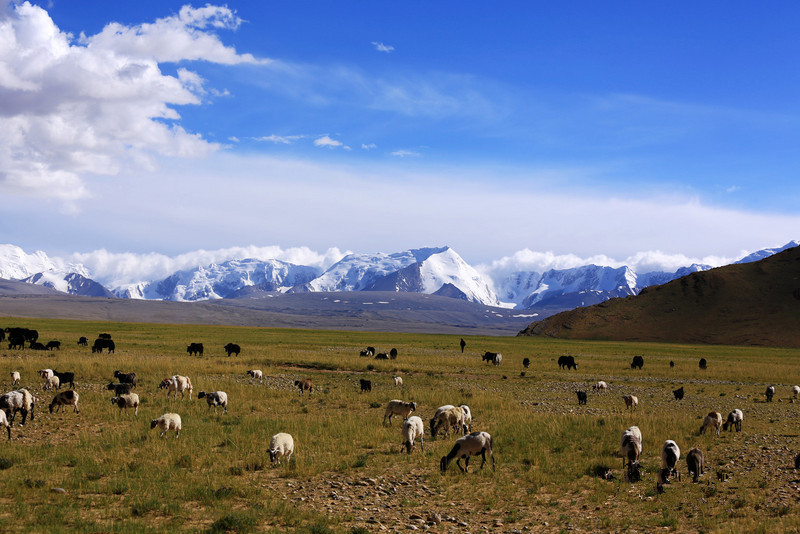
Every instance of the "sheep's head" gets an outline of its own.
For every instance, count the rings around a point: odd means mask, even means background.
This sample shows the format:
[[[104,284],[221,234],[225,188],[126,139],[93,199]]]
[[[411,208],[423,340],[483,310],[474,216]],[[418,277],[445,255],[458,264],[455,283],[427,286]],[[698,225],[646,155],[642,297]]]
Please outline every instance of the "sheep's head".
[[[410,405],[411,405],[411,409],[412,411],[416,411],[417,405],[417,403],[415,402],[411,402]]]
[[[153,419],[152,421],[151,419],[151,424],[150,428],[152,429],[156,427],[158,424],[159,419]]]
[[[111,400],[111,404],[113,405],[118,403],[120,399],[120,397],[112,397]]]
[[[171,380],[170,378],[167,378],[163,379],[159,386],[159,389],[163,389],[169,387]]]
[[[200,391],[197,396],[198,399],[202,399],[202,398],[206,397],[207,393],[203,391]]]
[[[269,449],[269,453],[270,459],[271,462],[275,462],[275,461],[277,457],[277,453],[278,453],[277,449]]]

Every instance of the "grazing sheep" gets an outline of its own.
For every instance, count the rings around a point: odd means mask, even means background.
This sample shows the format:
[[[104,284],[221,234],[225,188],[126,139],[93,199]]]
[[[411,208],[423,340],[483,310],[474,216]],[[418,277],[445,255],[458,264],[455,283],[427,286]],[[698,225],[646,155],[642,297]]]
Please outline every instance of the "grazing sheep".
[[[167,389],[167,399],[170,393],[174,393],[174,399],[177,399],[177,395],[180,391],[183,400],[185,392],[188,392],[188,396],[191,401],[191,397],[193,388],[189,377],[179,375],[175,375],[170,378],[165,378],[158,387],[161,389]]]
[[[372,382],[369,380],[364,379],[360,379],[360,391],[361,393],[366,392],[371,392],[372,388]]]
[[[466,432],[471,432],[472,417],[471,408],[467,405],[460,405],[459,407],[461,408],[464,414],[464,424],[466,427]]]
[[[800,386],[796,385],[792,387],[793,397],[793,398],[797,399],[798,395],[799,393],[800,395]]]
[[[11,426],[8,419],[6,414],[4,411],[0,410],[0,425],[5,426],[7,430],[9,441],[11,438]]]
[[[219,391],[209,392],[200,391],[197,398],[199,399],[206,398],[209,409],[213,406],[215,415],[218,406],[223,407],[223,413],[227,413],[227,409],[228,399],[227,393],[223,391]]]
[[[172,430],[176,431],[176,439],[178,439],[182,427],[182,423],[180,415],[175,413],[167,413],[156,419],[151,420],[151,430],[157,426],[162,429],[160,436],[162,439],[166,432]]]
[[[669,362],[670,368],[674,368],[675,364],[674,361],[670,360],[672,361]]]
[[[52,369],[43,369],[38,371],[38,373],[45,382],[49,377],[54,376],[54,373]]]
[[[662,449],[662,477],[664,482],[668,483],[671,476],[676,475],[680,481],[680,474],[675,467],[680,457],[680,447],[672,440],[666,440]]]
[[[415,402],[405,402],[401,400],[394,399],[389,401],[385,410],[385,414],[383,419],[383,423],[386,424],[388,416],[388,423],[391,424],[391,419],[393,415],[400,415],[405,421],[410,416],[411,412],[415,412],[417,405]]]
[[[261,382],[263,382],[263,373],[261,370],[257,369],[252,369],[254,370],[248,370],[246,374],[251,377],[251,381],[257,379]]]
[[[360,357],[370,357],[374,355],[368,350],[361,350],[359,354]]]
[[[393,382],[395,387],[402,387],[403,385],[403,381],[402,377],[398,376],[393,376]]]
[[[445,472],[453,458],[457,458],[456,464],[463,472],[467,473],[470,456],[482,455],[481,470],[486,462],[487,451],[492,461],[493,470],[495,466],[495,460],[493,456],[492,438],[490,434],[486,432],[474,432],[456,440],[455,444],[450,452],[440,460],[440,468],[442,472]],[[463,457],[465,460],[465,464],[463,468],[459,462]]]
[[[44,390],[59,389],[60,387],[60,379],[56,376],[50,376],[45,382],[43,388]]]
[[[635,410],[638,405],[638,397],[633,395],[626,395],[628,396],[623,396],[624,401],[626,405],[626,409],[630,409]]]
[[[79,395],[75,390],[67,390],[56,394],[49,406],[50,413],[53,413],[54,409],[55,408],[60,406],[62,414],[65,406],[73,406],[75,414],[79,414],[79,409],[78,405]]]
[[[136,387],[136,372],[124,373],[118,370],[114,370],[113,376],[117,379],[119,383],[131,384],[132,387]]]
[[[683,399],[684,397],[684,388],[682,385],[682,387],[678,389],[673,391],[674,398],[679,401]]]
[[[435,439],[436,431],[435,429],[436,423],[441,413],[444,411],[454,407],[453,405],[444,405],[437,408],[433,417],[429,421],[429,426],[432,438]]]
[[[59,379],[59,385],[57,385],[57,388],[69,384],[70,388],[74,389],[74,372],[62,372],[54,371],[54,376]]]
[[[598,391],[607,391],[608,389],[608,384],[604,381],[600,380],[595,384],[592,385],[592,389]]]
[[[565,368],[569,370],[572,369],[577,370],[577,364],[576,364],[573,356],[567,356],[565,355],[558,358],[558,364],[561,369]]]
[[[398,352],[396,348],[392,348],[389,353],[389,357],[393,360],[397,358]]]
[[[530,359],[526,357],[527,358],[524,358],[522,362],[524,368],[528,368],[530,364]]]
[[[699,368],[702,370],[706,370],[707,368],[707,361],[705,358],[701,358],[699,361]]]
[[[223,348],[227,354],[228,358],[232,355],[239,356],[241,349],[239,345],[234,343],[227,343]]]
[[[123,409],[127,412],[127,408],[134,408],[134,416],[138,416],[138,408],[140,403],[138,394],[134,393],[130,393],[128,394],[122,395],[111,398],[111,404],[116,404],[120,409],[121,413]]]
[[[625,430],[622,435],[620,449],[623,460],[623,469],[627,458],[627,477],[628,481],[633,482],[639,481],[641,477],[640,473],[639,458],[642,452],[642,435],[640,430],[637,426],[633,426]]]
[[[641,355],[638,355],[634,356],[630,365],[631,369],[637,369],[641,370],[644,364],[644,360],[642,356]]]
[[[418,416],[411,416],[404,422],[401,430],[401,434],[403,437],[403,445],[406,449],[407,453],[410,455],[415,445],[415,440],[419,439],[423,453],[424,451],[424,427],[422,419]]]
[[[126,383],[112,383],[107,384],[106,390],[113,390],[116,396],[124,395],[131,393],[132,388],[132,384]]]
[[[587,404],[588,398],[587,392],[585,391],[576,391],[579,406],[580,405],[584,404],[583,405]]]
[[[775,393],[775,389],[773,385],[769,385],[766,389],[765,394],[767,402],[772,402],[773,397]]]
[[[19,372],[17,371],[13,371],[9,374],[11,375],[12,385],[17,385],[20,383],[21,377]]]
[[[312,379],[306,378],[307,379],[297,380],[293,384],[298,387],[300,394],[303,395],[305,391],[308,391],[310,396],[313,391],[313,387],[314,387]]]
[[[88,346],[88,338],[84,336],[81,336],[78,341],[77,344],[80,346]]]
[[[58,341],[53,340],[48,342],[45,346],[47,350],[51,350],[55,349],[60,350],[61,343]]]
[[[704,419],[703,425],[701,426],[700,433],[701,435],[705,433],[706,429],[711,428],[715,429],[716,435],[720,435],[720,430],[723,424],[722,414],[718,412],[709,412]]]
[[[735,427],[737,432],[741,431],[741,428],[743,420],[743,412],[739,409],[735,409],[730,412],[725,423],[723,425],[723,431],[729,431],[729,427],[731,430]]]
[[[389,358],[389,354],[387,353],[379,353],[375,355],[374,359],[379,360],[388,360]]]
[[[4,411],[8,418],[10,425],[13,426],[17,411],[22,413],[22,420],[21,425],[25,424],[28,413],[30,413],[30,418],[32,422],[34,418],[34,410],[36,399],[27,389],[21,389],[6,393],[0,396],[0,410]]]
[[[285,457],[287,464],[290,462],[294,449],[294,442],[293,438],[290,434],[281,432],[276,434],[271,438],[268,451],[270,456],[270,461],[275,464],[279,464],[282,457]]]
[[[440,412],[433,427],[432,438],[434,438],[441,433],[448,434],[450,429],[457,430],[461,430],[462,434],[466,434],[468,430],[465,420],[466,419],[464,411],[461,407],[452,407],[441,412]]]
[[[686,461],[689,473],[693,476],[693,482],[697,484],[699,476],[704,473],[704,455],[702,451],[696,448],[692,448],[687,455]]]

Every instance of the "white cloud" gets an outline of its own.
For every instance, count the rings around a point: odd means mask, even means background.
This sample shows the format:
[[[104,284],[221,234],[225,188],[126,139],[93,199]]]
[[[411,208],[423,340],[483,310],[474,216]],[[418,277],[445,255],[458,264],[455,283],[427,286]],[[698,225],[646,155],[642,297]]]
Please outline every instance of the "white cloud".
[[[58,28],[45,10],[28,2],[9,4],[0,14],[0,117],[0,190],[6,193],[59,198],[70,203],[90,195],[84,179],[89,175],[116,175],[122,166],[153,168],[155,155],[193,158],[207,155],[221,147],[183,129],[173,121],[180,119],[176,106],[199,104],[206,91],[202,77],[186,68],[179,68],[176,76],[164,75],[159,68],[159,61],[201,60],[225,64],[258,63],[257,59],[222,45],[217,36],[205,29],[234,29],[242,22],[226,7],[207,6],[197,9],[186,6],[175,16],[136,26],[109,24],[97,35],[80,37],[78,41]]]
[[[337,140],[333,139],[330,136],[326,135],[314,140],[314,145],[318,147],[322,147],[333,148],[340,147],[346,150],[350,150],[350,147]]]
[[[418,157],[422,155],[418,152],[407,150],[400,149],[402,150],[398,150],[391,152],[391,155],[394,156],[403,158],[406,157]]]
[[[371,150],[377,148],[377,145],[373,143],[369,144],[362,144],[361,147],[362,149],[370,151],[368,150]]]
[[[259,141],[270,142],[276,144],[290,144],[306,136],[301,135],[283,136],[272,134],[268,136],[257,137],[253,140]]]
[[[390,53],[395,50],[394,46],[386,45],[383,43],[374,41],[371,44],[376,48],[374,49],[380,52],[389,53]]]

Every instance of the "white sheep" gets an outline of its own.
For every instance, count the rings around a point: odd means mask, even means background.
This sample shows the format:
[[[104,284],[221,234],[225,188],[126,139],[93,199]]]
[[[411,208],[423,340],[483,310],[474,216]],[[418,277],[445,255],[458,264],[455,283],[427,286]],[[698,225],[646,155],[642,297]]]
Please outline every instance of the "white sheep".
[[[706,429],[715,429],[717,437],[720,433],[720,430],[723,424],[722,414],[718,412],[709,412],[704,419],[703,425],[701,426],[700,433],[701,435],[705,433]]]
[[[463,472],[467,472],[468,468],[469,458],[480,454],[482,457],[481,470],[486,462],[487,451],[492,461],[493,470],[495,466],[495,461],[493,454],[492,438],[490,434],[486,432],[474,432],[456,440],[455,444],[447,456],[443,456],[440,461],[440,469],[444,472],[453,458],[457,458],[456,464]],[[460,466],[460,458],[465,458],[465,467]]]
[[[44,390],[59,389],[60,387],[60,380],[58,376],[49,376],[45,381],[43,388]]]
[[[626,405],[626,409],[630,409],[635,410],[638,405],[638,397],[633,395],[626,395],[628,396],[623,396],[624,401]]]
[[[246,374],[251,377],[251,381],[257,379],[261,382],[263,382],[263,373],[262,371],[257,369],[252,369],[254,370],[248,370]]]
[[[424,452],[424,427],[422,419],[418,416],[410,416],[404,423],[401,430],[401,434],[403,438],[403,445],[406,449],[407,453],[410,455],[415,445],[415,440],[419,439],[422,451]]]
[[[735,427],[737,432],[741,431],[742,424],[743,420],[743,412],[739,409],[735,409],[730,412],[725,423],[723,425],[723,431],[729,431],[729,427],[731,430]]]
[[[43,369],[38,371],[38,373],[45,382],[49,377],[54,376],[54,372],[53,370],[48,368],[49,369]]]
[[[170,378],[167,378],[163,380],[159,387],[161,389],[167,389],[167,399],[170,393],[174,393],[174,399],[177,399],[177,395],[180,391],[182,398],[187,391],[189,399],[191,400],[192,390],[192,384],[190,379],[186,376],[179,375],[175,375]]]
[[[63,414],[64,406],[73,406],[75,414],[79,414],[79,409],[78,405],[79,395],[75,390],[67,390],[56,394],[49,406],[50,413],[53,413],[55,407],[61,407],[61,411]]]
[[[642,435],[640,429],[636,426],[632,426],[623,432],[621,440],[620,450],[623,460],[623,469],[627,458],[628,463],[627,477],[629,481],[637,481],[640,479],[639,464],[639,458],[642,452]]]
[[[223,407],[224,412],[222,413],[227,413],[228,396],[226,392],[222,391],[206,392],[202,391],[198,393],[198,399],[206,398],[209,409],[213,406],[215,415],[218,406]]]
[[[800,386],[796,385],[792,387],[793,397],[794,398],[796,399],[800,393]]]
[[[393,415],[400,415],[405,421],[410,416],[411,412],[415,412],[417,405],[415,402],[405,402],[401,400],[395,399],[389,401],[386,408],[383,423],[386,424],[388,416],[388,423],[391,424],[391,419]]]
[[[459,406],[462,410],[464,414],[464,424],[466,428],[466,432],[471,432],[472,416],[471,410],[469,406],[464,404]]]
[[[497,353],[492,361],[493,365],[498,366],[501,364],[502,360],[502,354],[498,353]]]
[[[594,384],[592,385],[592,389],[599,391],[607,391],[609,388],[608,384],[605,381],[601,380]]]
[[[432,437],[435,437],[436,431],[435,429],[436,423],[442,412],[449,409],[455,407],[452,405],[445,405],[438,407],[433,416],[429,421],[430,432]]]
[[[290,462],[294,449],[294,439],[290,434],[281,432],[276,434],[271,438],[268,451],[270,456],[270,461],[275,464],[279,464],[281,459],[285,457],[287,464]]]
[[[441,432],[447,435],[452,428],[455,431],[461,430],[463,435],[467,433],[467,428],[465,422],[465,414],[461,407],[452,407],[450,408],[439,412],[433,427],[432,436],[434,438]]]
[[[9,422],[6,414],[5,411],[0,410],[0,425],[5,426],[7,430],[8,434],[8,438],[10,441],[11,437],[11,426]]]
[[[4,411],[8,417],[9,423],[13,426],[14,420],[17,412],[22,412],[22,420],[21,425],[25,424],[28,413],[30,413],[31,422],[34,418],[34,410],[36,399],[27,389],[21,389],[6,393],[0,396],[0,410]]]
[[[17,371],[13,371],[9,374],[11,374],[12,385],[17,385],[20,383],[21,377],[19,372]]]
[[[662,449],[662,469],[660,475],[660,481],[662,484],[668,482],[670,476],[677,475],[679,481],[681,479],[680,474],[675,467],[680,457],[680,449],[676,442],[672,440],[666,440]]]
[[[111,398],[111,403],[116,404],[119,408],[121,413],[123,409],[127,412],[127,408],[134,408],[134,416],[138,416],[138,409],[140,402],[138,394],[134,393],[125,394]]]
[[[162,429],[160,436],[162,439],[166,432],[172,430],[176,431],[176,439],[178,439],[182,427],[182,423],[180,415],[175,413],[167,413],[156,419],[151,420],[151,430],[157,426]]]
[[[402,387],[403,385],[403,381],[402,377],[398,376],[393,376],[393,382],[395,387]]]

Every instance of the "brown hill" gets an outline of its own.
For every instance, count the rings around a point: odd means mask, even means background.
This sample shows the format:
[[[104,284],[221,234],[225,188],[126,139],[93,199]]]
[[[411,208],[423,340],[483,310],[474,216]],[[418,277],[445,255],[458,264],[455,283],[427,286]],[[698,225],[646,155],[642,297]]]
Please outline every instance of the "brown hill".
[[[800,347],[800,247],[795,247],[757,262],[731,265],[703,272],[698,272],[662,285],[646,288],[637,296],[609,300],[603,303],[561,313],[531,324],[517,335],[544,336],[568,339],[671,342]]]

